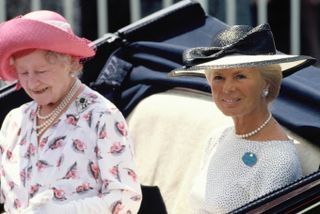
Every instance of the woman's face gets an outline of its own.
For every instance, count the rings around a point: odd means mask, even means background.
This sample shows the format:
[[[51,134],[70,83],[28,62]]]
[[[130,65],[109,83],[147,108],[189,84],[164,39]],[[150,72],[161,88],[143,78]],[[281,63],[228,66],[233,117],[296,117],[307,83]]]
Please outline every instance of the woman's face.
[[[213,72],[211,79],[211,83],[212,93],[213,99],[217,106],[225,115],[234,117],[247,115],[256,112],[260,112],[259,109],[267,106],[266,100],[262,96],[262,90],[267,87],[267,83],[262,77],[261,73],[257,70],[253,68],[238,68],[236,69],[225,69],[210,71]]]
[[[67,89],[68,90],[73,81],[70,75],[71,70],[71,66],[67,62],[56,57],[49,62],[48,57],[48,51],[37,50],[29,54],[15,59],[15,65],[19,80],[21,85],[28,95],[41,106],[48,105],[56,104],[68,93]]]

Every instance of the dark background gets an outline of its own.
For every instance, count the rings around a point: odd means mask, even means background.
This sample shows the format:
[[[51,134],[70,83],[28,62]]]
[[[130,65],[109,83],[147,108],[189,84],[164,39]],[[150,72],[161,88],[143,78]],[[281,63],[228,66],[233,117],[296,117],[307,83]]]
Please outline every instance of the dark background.
[[[300,54],[307,55],[320,59],[320,42],[319,29],[320,25],[319,21],[320,7],[320,0],[301,0],[301,52]],[[290,54],[290,0],[268,0],[268,20],[273,32],[276,44],[278,50],[285,53]],[[75,16],[76,26],[73,27],[76,33],[91,40],[98,39],[97,22],[97,0],[74,0]],[[108,6],[107,11],[109,23],[108,22],[109,32],[115,32],[120,28],[130,24],[130,0],[108,0]],[[237,0],[237,24],[246,24],[254,26],[257,25],[256,11],[256,0]],[[29,12],[31,9],[30,0],[6,0],[7,15],[7,19]],[[207,13],[225,22],[225,0],[210,0],[208,3],[208,9]],[[146,16],[162,8],[162,0],[141,0],[141,17]],[[63,0],[41,0],[42,8],[56,11],[63,14]],[[178,2],[179,0],[173,1]]]

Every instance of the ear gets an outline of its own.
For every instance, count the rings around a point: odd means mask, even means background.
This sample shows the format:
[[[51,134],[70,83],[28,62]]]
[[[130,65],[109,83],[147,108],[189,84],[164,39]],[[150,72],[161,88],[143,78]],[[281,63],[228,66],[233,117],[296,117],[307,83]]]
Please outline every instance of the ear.
[[[263,84],[262,92],[261,96],[265,98],[266,97],[267,97],[269,93],[269,89],[270,85],[267,81],[264,81],[264,86]]]
[[[263,89],[269,89],[270,85],[268,81],[264,80],[264,82],[263,86],[264,84]]]
[[[82,70],[83,66],[79,61],[80,60],[76,57],[72,57],[71,59],[71,63],[72,71],[74,71],[78,72]]]

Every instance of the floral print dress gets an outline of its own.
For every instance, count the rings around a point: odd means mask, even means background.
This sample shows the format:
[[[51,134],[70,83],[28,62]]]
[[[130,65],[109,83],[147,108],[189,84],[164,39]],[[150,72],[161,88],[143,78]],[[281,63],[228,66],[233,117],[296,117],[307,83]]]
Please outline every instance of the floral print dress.
[[[133,160],[132,145],[127,130],[127,125],[121,113],[112,103],[96,92],[87,87],[69,107],[67,111],[44,133],[38,143],[35,127],[37,103],[30,102],[10,112],[5,119],[0,132],[0,149],[1,203],[5,203],[5,210],[9,213],[19,213],[26,209],[37,209],[41,214],[49,209],[59,211],[68,210],[68,213],[137,213],[142,199],[140,186],[135,171]]]

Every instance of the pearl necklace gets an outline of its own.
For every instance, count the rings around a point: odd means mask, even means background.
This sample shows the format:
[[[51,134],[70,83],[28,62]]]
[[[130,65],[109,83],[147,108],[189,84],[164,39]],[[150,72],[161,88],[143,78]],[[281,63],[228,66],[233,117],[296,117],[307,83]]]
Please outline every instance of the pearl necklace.
[[[239,138],[247,138],[252,136],[258,133],[261,129],[265,127],[270,120],[272,116],[272,115],[270,112],[268,117],[261,126],[254,130],[248,133],[237,135],[239,134],[235,134],[236,137]]]
[[[80,87],[81,86],[81,82],[78,80],[77,79],[68,93],[56,108],[51,112],[47,115],[43,116],[40,115],[40,107],[38,106],[37,110],[36,115],[38,119],[45,120],[43,123],[37,126],[36,127],[37,132],[37,136],[39,136],[55,121],[58,116],[69,103]]]

